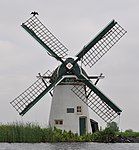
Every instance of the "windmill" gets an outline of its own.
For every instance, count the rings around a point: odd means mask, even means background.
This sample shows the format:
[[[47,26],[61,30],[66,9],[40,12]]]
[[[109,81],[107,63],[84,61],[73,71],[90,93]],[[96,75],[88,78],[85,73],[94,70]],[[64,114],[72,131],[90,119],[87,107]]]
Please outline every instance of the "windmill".
[[[22,116],[34,106],[45,94],[49,93],[52,97],[52,101],[50,114],[49,121],[49,125],[53,127],[55,126],[63,130],[70,130],[81,135],[87,132],[91,132],[91,127],[88,109],[91,108],[96,114],[106,122],[110,122],[118,116],[123,111],[117,106],[96,87],[98,80],[103,77],[102,74],[99,76],[88,76],[84,69],[77,63],[81,62],[86,66],[92,67],[113,45],[119,41],[119,40],[126,32],[114,19],[92,40],[76,55],[76,59],[70,58],[65,58],[67,54],[68,50],[51,32],[47,29],[35,15],[34,15],[21,25],[30,35],[42,45],[49,55],[53,57],[62,63],[51,73],[48,69],[48,71],[42,75],[39,73],[37,81],[35,82],[27,89],[10,103],[18,112]],[[97,79],[94,84],[91,79]]]

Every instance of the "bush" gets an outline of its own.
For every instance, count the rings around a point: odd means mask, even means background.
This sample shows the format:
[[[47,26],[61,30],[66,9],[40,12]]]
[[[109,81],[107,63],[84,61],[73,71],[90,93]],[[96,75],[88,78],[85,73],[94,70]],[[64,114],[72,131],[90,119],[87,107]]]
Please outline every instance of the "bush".
[[[119,132],[119,128],[116,122],[109,122],[111,123],[107,123],[107,128],[111,129],[115,132]]]
[[[93,141],[100,142],[104,142],[108,143],[109,142],[114,142],[114,141],[116,137],[116,132],[110,128],[106,127],[108,128],[103,129],[105,130],[99,131],[93,134]]]

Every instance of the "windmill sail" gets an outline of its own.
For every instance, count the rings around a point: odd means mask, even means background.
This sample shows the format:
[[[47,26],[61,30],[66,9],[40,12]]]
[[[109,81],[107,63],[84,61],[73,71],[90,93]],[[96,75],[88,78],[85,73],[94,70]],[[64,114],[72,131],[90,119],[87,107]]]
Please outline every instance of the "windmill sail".
[[[21,26],[31,35],[45,48],[50,55],[61,61],[62,61],[61,58],[65,57],[67,54],[68,49],[49,31],[40,21],[36,16],[33,16],[24,23]]]
[[[91,67],[106,53],[107,53],[110,48],[119,41],[119,40],[126,32],[118,23],[113,20],[108,24],[106,28],[105,28],[87,45],[76,55],[77,59],[76,62],[82,58],[83,58],[82,61],[85,66],[87,65]]]
[[[79,74],[76,73],[76,74],[83,83],[84,81],[84,86],[82,86],[74,85],[72,89],[71,89],[84,103],[88,106],[100,117],[106,122],[110,122],[119,115],[120,115],[121,111],[121,109],[119,108],[107,97],[89,80],[83,75]],[[84,91],[86,92],[83,92]]]
[[[12,101],[10,102],[13,107],[17,110],[20,115],[23,115],[32,107],[48,92],[52,89],[59,80],[58,80],[52,84],[51,84],[45,79],[44,78],[42,82],[42,79],[38,79],[37,81],[32,84],[32,85],[16,98]],[[48,71],[42,76],[44,76],[49,74],[50,76],[50,72]],[[45,84],[44,82],[45,80]]]

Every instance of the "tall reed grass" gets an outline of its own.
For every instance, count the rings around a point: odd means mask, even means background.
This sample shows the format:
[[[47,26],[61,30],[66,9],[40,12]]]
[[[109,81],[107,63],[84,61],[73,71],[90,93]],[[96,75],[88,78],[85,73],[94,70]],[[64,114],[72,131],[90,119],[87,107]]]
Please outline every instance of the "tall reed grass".
[[[25,124],[19,123],[14,123],[12,124],[7,124],[5,125],[1,124],[0,127],[0,142],[19,142],[17,143],[24,142],[33,142],[33,143],[37,142],[41,142],[42,138],[42,130],[39,125],[30,123]]]
[[[41,128],[38,124],[30,123],[22,124],[24,123],[15,122],[17,123],[7,124],[0,124],[0,142],[19,143],[31,143],[50,142],[89,142],[93,141],[98,142],[120,142],[120,139],[117,139],[118,136],[123,137],[129,138],[131,137],[135,138],[139,138],[139,132],[132,132],[134,131],[128,132],[116,132],[110,128],[105,128],[104,130],[98,131],[92,134],[87,134],[82,136],[78,136],[78,134],[75,134],[70,131],[69,132],[60,130],[61,129],[53,128],[55,129],[49,128]]]
[[[12,124],[7,124],[5,125],[1,124],[0,127],[0,142],[18,143],[32,143],[49,142],[70,142],[83,141],[87,141],[87,137],[85,140],[85,137],[81,137],[76,134],[75,134],[70,131],[69,132],[63,131],[62,133],[62,130],[55,128],[54,129],[50,128],[41,128],[38,124],[28,123],[25,124],[21,123],[14,123]]]

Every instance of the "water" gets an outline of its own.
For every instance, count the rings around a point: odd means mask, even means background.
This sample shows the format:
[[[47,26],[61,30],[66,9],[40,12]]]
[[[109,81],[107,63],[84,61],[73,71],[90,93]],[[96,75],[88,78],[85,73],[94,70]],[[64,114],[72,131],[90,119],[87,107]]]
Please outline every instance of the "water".
[[[6,143],[0,143],[0,150],[139,150],[139,143],[116,143],[110,144],[98,143],[94,143],[90,142],[92,143],[51,143],[53,144],[49,143],[45,143],[31,144],[18,143],[14,144]]]

